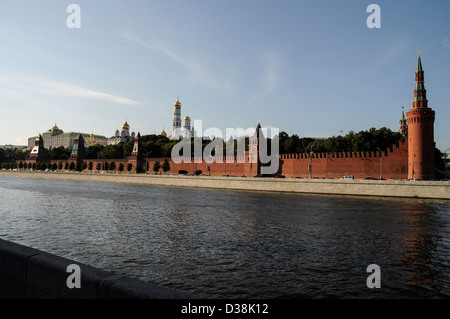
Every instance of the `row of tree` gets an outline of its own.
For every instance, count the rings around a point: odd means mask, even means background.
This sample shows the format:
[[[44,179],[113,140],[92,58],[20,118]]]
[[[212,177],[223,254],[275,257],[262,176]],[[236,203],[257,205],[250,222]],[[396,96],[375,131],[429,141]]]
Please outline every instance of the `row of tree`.
[[[88,169],[90,171],[94,169],[94,165],[93,162],[66,162],[63,164],[61,160],[59,163],[48,163],[44,162],[28,163],[20,162],[12,162],[2,163],[1,167],[7,169],[29,169],[40,170],[44,171],[48,169],[53,170],[65,170],[80,171]],[[107,171],[114,171],[117,167],[119,171],[124,171],[125,166],[123,163],[119,163],[118,167],[114,161],[109,162],[105,161],[101,163],[97,163],[95,169],[98,171],[102,170]],[[170,165],[166,158],[162,164],[158,161],[155,162],[153,166],[153,171],[158,172],[162,169],[164,173],[170,170]],[[127,171],[131,171],[133,167],[132,163],[127,163]],[[147,166],[144,167],[146,168],[149,166],[147,161]]]
[[[313,138],[305,137],[301,138],[296,134],[289,136],[286,132],[282,131],[275,138],[279,139],[279,154],[304,153],[308,153],[312,151],[316,153],[347,152],[353,152],[385,150],[397,144],[404,138],[400,133],[391,131],[389,128],[384,127],[379,129],[372,128],[366,131],[361,131],[357,133],[351,131],[347,134],[343,136],[340,135],[327,138]],[[117,159],[126,158],[131,155],[135,141],[130,141],[126,143],[122,142],[116,145],[110,145],[104,146],[97,144],[86,147],[85,159]],[[152,134],[142,136],[143,153],[145,157],[151,157],[155,158],[164,157],[171,157],[171,153],[174,146],[179,142],[170,140],[166,137]],[[13,150],[4,150],[0,149],[0,162],[23,160],[29,156],[29,151],[23,151],[19,149]],[[48,151],[49,159],[54,160],[60,160],[69,158],[72,150],[61,146],[57,148],[53,148]],[[227,143],[232,143],[231,149],[235,150],[233,155],[237,155],[237,144],[243,142],[245,146],[245,150],[248,150],[249,137],[241,137],[227,141],[223,141],[223,154],[226,154],[226,149]],[[211,142],[208,140],[202,140],[202,151]],[[194,155],[194,148],[191,144],[192,156]],[[191,142],[193,145],[194,141],[192,138]],[[268,147],[271,144],[269,140]],[[215,155],[213,150],[212,155]]]
[[[385,150],[399,143],[403,138],[399,132],[394,132],[387,128],[384,127],[379,129],[372,128],[367,131],[361,131],[357,133],[351,131],[344,136],[335,136],[327,138],[310,138],[306,137],[300,138],[296,135],[289,136],[286,132],[281,132],[279,135],[279,148],[280,154],[305,153],[313,152],[318,153],[349,152],[375,151],[380,150]]]

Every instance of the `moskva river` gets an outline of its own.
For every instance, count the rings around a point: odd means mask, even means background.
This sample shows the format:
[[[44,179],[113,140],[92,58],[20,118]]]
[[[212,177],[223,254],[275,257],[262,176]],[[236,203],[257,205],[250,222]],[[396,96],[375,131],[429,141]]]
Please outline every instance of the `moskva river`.
[[[2,177],[0,181],[0,238],[35,248],[93,266],[188,291],[207,298],[450,298],[450,202],[433,200],[330,196],[220,190],[176,188],[14,178]],[[376,274],[377,279],[381,288],[368,288],[367,278]],[[379,265],[379,272],[368,272],[367,267],[373,264]]]

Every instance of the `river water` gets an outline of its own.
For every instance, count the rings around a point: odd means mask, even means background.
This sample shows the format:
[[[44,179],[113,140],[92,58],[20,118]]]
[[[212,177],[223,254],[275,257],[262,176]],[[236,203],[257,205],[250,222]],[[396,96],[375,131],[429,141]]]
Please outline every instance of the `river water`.
[[[93,266],[188,291],[209,298],[450,298],[450,201],[334,196],[181,188],[31,179],[0,177],[0,238],[35,248]],[[367,288],[367,278],[372,274],[366,271],[370,264],[378,264],[381,275],[381,288]]]

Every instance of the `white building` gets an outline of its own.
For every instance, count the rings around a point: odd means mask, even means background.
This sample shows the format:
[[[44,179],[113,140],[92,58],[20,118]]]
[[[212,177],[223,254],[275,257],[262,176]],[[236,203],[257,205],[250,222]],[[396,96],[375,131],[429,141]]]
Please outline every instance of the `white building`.
[[[121,142],[125,143],[131,140],[134,140],[135,136],[135,132],[130,133],[130,127],[126,120],[125,122],[122,126],[122,131],[116,130],[115,135],[109,138],[108,139],[107,145],[116,145],[120,143]]]
[[[185,116],[184,121],[183,127],[182,128],[181,113],[181,108],[182,104],[177,97],[177,101],[174,104],[174,112],[172,126],[172,132],[168,139],[174,140],[178,140],[181,138],[186,138],[195,137],[195,132],[191,126],[191,118],[187,115]]]
[[[78,138],[79,132],[65,132],[62,130],[55,124],[55,126],[43,133],[41,135],[44,142],[44,149],[56,148],[62,146],[70,149],[73,147],[75,138]],[[107,145],[107,140],[108,140],[105,136],[90,134],[81,133],[81,134],[85,140],[85,146],[87,147],[94,144]],[[37,137],[39,136],[36,136],[28,138],[28,145],[27,149],[33,149]]]

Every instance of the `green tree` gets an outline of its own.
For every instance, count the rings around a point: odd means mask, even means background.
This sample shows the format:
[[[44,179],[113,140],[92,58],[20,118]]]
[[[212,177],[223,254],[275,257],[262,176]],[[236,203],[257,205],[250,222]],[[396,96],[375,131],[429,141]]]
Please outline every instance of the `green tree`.
[[[100,154],[104,148],[105,147],[99,144],[93,144],[95,145],[91,145],[86,148],[85,155],[86,159],[96,159],[100,158]]]
[[[71,154],[71,149],[60,146],[61,147],[51,148],[49,151],[49,156],[51,160],[58,160],[66,158],[69,158]]]
[[[101,168],[101,164],[99,161],[96,165],[96,169],[98,172]]]
[[[62,161],[59,161],[57,165],[57,169],[61,170],[63,166]]]
[[[116,168],[116,164],[113,160],[110,164],[109,169],[114,171]]]
[[[64,169],[67,170],[69,169],[69,165],[67,161],[66,161],[64,165]]]
[[[163,163],[161,167],[163,169],[164,173],[165,173],[170,170],[170,165],[167,160],[167,158],[166,158]]]
[[[130,163],[128,163],[127,166],[127,170],[129,173],[132,169],[133,165]]]
[[[69,170],[73,171],[75,168],[75,163],[74,162],[70,162],[69,166]]]
[[[159,161],[156,161],[153,166],[153,170],[154,172],[158,172],[160,170],[161,166],[161,165]]]
[[[134,141],[130,140],[132,141],[129,141],[124,144],[123,145],[123,158],[126,158],[131,155],[134,145]]]
[[[57,165],[55,161],[52,165],[51,169],[54,171],[57,169]]]
[[[121,173],[124,169],[124,164],[122,163],[120,163],[118,168]]]
[[[25,160],[27,156],[27,152],[22,150],[23,149],[15,149],[14,152],[14,156],[15,160]]]
[[[120,143],[116,145],[109,145],[105,146],[101,152],[99,154],[100,158],[104,159],[108,159],[123,158],[123,151],[124,151],[123,147],[123,143]]]
[[[86,170],[88,167],[88,163],[83,161],[82,166],[82,170]]]

